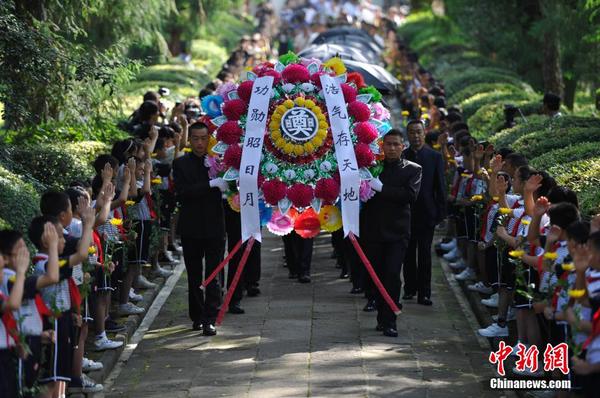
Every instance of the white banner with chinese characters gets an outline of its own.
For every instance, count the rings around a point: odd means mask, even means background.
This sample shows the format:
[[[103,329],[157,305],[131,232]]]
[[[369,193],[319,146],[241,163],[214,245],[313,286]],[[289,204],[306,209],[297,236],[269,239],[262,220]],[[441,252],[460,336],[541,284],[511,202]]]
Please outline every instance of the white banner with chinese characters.
[[[245,134],[242,151],[241,165],[239,172],[239,183],[242,241],[244,242],[253,237],[260,242],[261,238],[259,204],[258,179],[263,142],[268,114],[269,103],[272,91],[273,76],[258,77],[254,82],[247,117]]]
[[[335,147],[337,163],[341,178],[341,188],[340,193],[342,201],[342,216],[344,235],[345,237],[351,232],[358,237],[359,233],[359,199],[360,177],[352,141],[349,129],[350,124],[346,106],[340,84],[335,78],[327,75],[320,76],[327,108],[329,121]]]

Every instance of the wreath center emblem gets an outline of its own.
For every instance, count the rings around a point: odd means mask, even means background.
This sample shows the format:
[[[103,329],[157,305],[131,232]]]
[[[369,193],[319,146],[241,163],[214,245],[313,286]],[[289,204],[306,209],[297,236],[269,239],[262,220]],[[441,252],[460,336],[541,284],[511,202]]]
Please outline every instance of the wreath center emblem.
[[[309,109],[302,107],[295,107],[286,111],[281,118],[281,130],[286,137],[287,138],[299,142],[305,142],[311,140],[317,134],[319,126],[317,116]]]

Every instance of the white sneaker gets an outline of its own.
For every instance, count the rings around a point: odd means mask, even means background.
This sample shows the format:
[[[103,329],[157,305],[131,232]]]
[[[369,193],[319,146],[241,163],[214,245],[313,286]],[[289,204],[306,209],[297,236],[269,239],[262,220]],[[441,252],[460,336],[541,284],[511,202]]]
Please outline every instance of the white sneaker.
[[[81,392],[84,393],[93,393],[102,392],[103,390],[103,385],[99,383],[97,383],[86,375],[82,373],[81,381],[82,379],[82,388]]]
[[[173,274],[173,271],[169,270],[167,270],[159,266],[154,270],[154,274],[159,277],[167,278]]]
[[[457,248],[456,247],[444,255],[443,254],[443,258],[448,261],[452,261],[456,260],[459,256],[459,253]]]
[[[452,250],[456,248],[457,244],[456,238],[455,238],[450,241],[446,243],[442,243],[441,242],[440,247],[442,250],[447,252]]]
[[[486,328],[479,329],[478,332],[481,336],[486,337],[507,337],[509,333],[508,331],[508,327],[507,326],[503,327],[501,327],[496,323],[492,324]]]
[[[119,315],[121,316],[136,315],[144,313],[146,311],[142,308],[137,306],[132,303],[128,302],[129,303],[119,305],[118,312]]]
[[[143,300],[143,296],[139,294],[136,294],[133,288],[130,288],[129,295],[129,300],[134,303],[135,303],[139,302]]]
[[[95,371],[103,369],[103,365],[101,362],[97,362],[90,359],[84,357],[83,360],[82,365],[82,369],[84,372],[88,372]]]
[[[499,298],[498,297],[498,293],[495,293],[487,299],[482,299],[481,302],[484,305],[488,307],[495,308],[499,307],[498,306],[498,302]]]
[[[461,270],[467,267],[467,266],[463,259],[461,258],[460,258],[455,262],[449,262],[448,265],[451,269],[457,270]]]
[[[139,289],[152,289],[156,287],[157,286],[156,284],[149,281],[143,275],[139,275],[135,284],[135,287]]]
[[[114,349],[121,347],[124,343],[121,341],[116,341],[108,339],[109,338],[105,336],[101,338],[97,338],[94,342],[94,347],[96,351],[102,351]]]
[[[482,282],[480,281],[476,283],[468,286],[468,289],[471,291],[478,292],[484,294],[492,294],[493,292],[493,288],[489,286],[487,286]]]
[[[513,374],[525,377],[531,377],[540,378],[544,376],[544,372],[538,368],[538,370],[534,372],[527,368],[526,367],[523,371],[517,370],[516,366],[512,368],[512,372]]]
[[[455,274],[455,279],[461,281],[472,280],[476,278],[476,274],[474,270],[472,268],[468,267],[467,267],[460,273],[456,275]]]

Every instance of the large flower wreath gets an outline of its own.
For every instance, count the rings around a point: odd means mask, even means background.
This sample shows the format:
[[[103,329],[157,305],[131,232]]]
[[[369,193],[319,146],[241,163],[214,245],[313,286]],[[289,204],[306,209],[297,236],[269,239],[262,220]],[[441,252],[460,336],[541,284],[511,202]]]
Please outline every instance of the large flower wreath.
[[[274,77],[273,94],[270,102],[258,182],[266,206],[261,206],[261,220],[272,232],[283,235],[289,233],[293,229],[303,237],[313,237],[322,230],[331,232],[341,228],[341,214],[336,204],[340,193],[340,178],[320,78],[324,74],[335,76],[340,82],[350,121],[350,133],[361,177],[360,197],[363,202],[374,196],[367,181],[381,172],[381,153],[382,137],[390,128],[390,113],[381,103],[382,96],[373,86],[366,86],[362,76],[355,72],[348,73],[342,59],[335,57],[323,63],[317,59],[306,59],[289,52],[276,63],[265,62],[245,72],[244,80],[238,84],[226,83],[218,87],[216,95],[203,98],[204,106],[211,109],[210,120],[216,128],[215,136],[218,142],[211,148],[214,155],[207,160],[213,172],[232,182],[228,200],[232,208],[239,211],[239,201],[236,183],[239,175],[247,112],[254,81],[257,77],[270,76]]]

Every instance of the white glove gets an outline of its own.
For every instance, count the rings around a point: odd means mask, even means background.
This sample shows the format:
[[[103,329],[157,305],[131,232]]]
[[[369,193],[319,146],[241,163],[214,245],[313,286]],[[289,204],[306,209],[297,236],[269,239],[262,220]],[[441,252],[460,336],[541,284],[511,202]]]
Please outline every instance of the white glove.
[[[229,189],[229,185],[227,181],[226,181],[222,178],[216,178],[209,181],[209,186],[212,188],[217,188],[223,192],[227,191]]]
[[[374,178],[369,181],[369,183],[370,187],[374,190],[378,192],[381,192],[382,190],[383,184],[380,180],[379,178]]]

